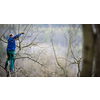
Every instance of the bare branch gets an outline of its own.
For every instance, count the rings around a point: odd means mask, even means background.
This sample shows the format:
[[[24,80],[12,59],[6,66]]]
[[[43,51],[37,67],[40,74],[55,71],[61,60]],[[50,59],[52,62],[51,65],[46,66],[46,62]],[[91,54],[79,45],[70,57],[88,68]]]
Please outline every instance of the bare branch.
[[[6,41],[1,38],[0,39],[0,40],[4,42],[5,43],[7,43],[7,41]]]
[[[33,59],[29,57],[20,57],[18,58],[14,58],[16,59],[27,58],[41,65],[41,66],[45,66],[39,62],[38,61]]]
[[[58,61],[56,54],[53,43],[53,42],[52,38],[51,41],[54,53],[56,61],[58,65],[63,71],[65,74],[65,71],[63,67],[62,67]]]
[[[10,24],[6,31],[1,35],[0,40],[3,36],[8,30],[11,26],[11,24]]]

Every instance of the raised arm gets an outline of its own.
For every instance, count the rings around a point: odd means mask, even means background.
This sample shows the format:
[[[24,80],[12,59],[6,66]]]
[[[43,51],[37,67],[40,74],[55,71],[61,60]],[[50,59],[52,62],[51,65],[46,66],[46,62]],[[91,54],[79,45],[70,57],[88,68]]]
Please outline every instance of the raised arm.
[[[16,36],[12,37],[12,39],[16,39],[20,37],[18,36],[21,36],[21,33],[17,34]]]
[[[24,34],[25,33],[23,32],[20,33],[15,36],[11,38],[14,39],[20,38],[18,37],[22,35],[20,34]]]

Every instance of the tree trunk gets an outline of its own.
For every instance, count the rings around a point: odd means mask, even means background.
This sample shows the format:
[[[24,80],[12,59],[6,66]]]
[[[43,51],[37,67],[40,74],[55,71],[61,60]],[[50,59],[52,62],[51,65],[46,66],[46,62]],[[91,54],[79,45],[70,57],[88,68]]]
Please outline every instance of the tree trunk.
[[[91,24],[84,24],[82,25],[83,31],[83,66],[81,76],[84,77],[91,77],[92,75],[92,67],[93,63],[94,51],[94,36],[92,26]]]
[[[98,24],[99,25],[95,25],[96,29],[96,36],[97,34],[95,41],[95,45],[96,43],[95,48],[95,62],[96,66],[95,71],[95,75],[96,77],[100,77],[100,25]]]

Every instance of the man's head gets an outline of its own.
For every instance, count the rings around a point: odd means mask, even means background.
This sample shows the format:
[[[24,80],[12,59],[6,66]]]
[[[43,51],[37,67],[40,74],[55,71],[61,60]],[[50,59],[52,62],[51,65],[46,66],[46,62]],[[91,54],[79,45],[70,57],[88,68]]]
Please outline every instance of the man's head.
[[[13,37],[14,35],[12,33],[8,36],[10,37]]]

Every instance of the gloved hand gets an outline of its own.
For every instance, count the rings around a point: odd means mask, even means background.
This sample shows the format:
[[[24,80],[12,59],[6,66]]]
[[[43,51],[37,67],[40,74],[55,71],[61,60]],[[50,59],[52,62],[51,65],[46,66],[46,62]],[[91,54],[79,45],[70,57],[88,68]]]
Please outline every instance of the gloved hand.
[[[24,32],[21,32],[21,34],[24,34]]]

